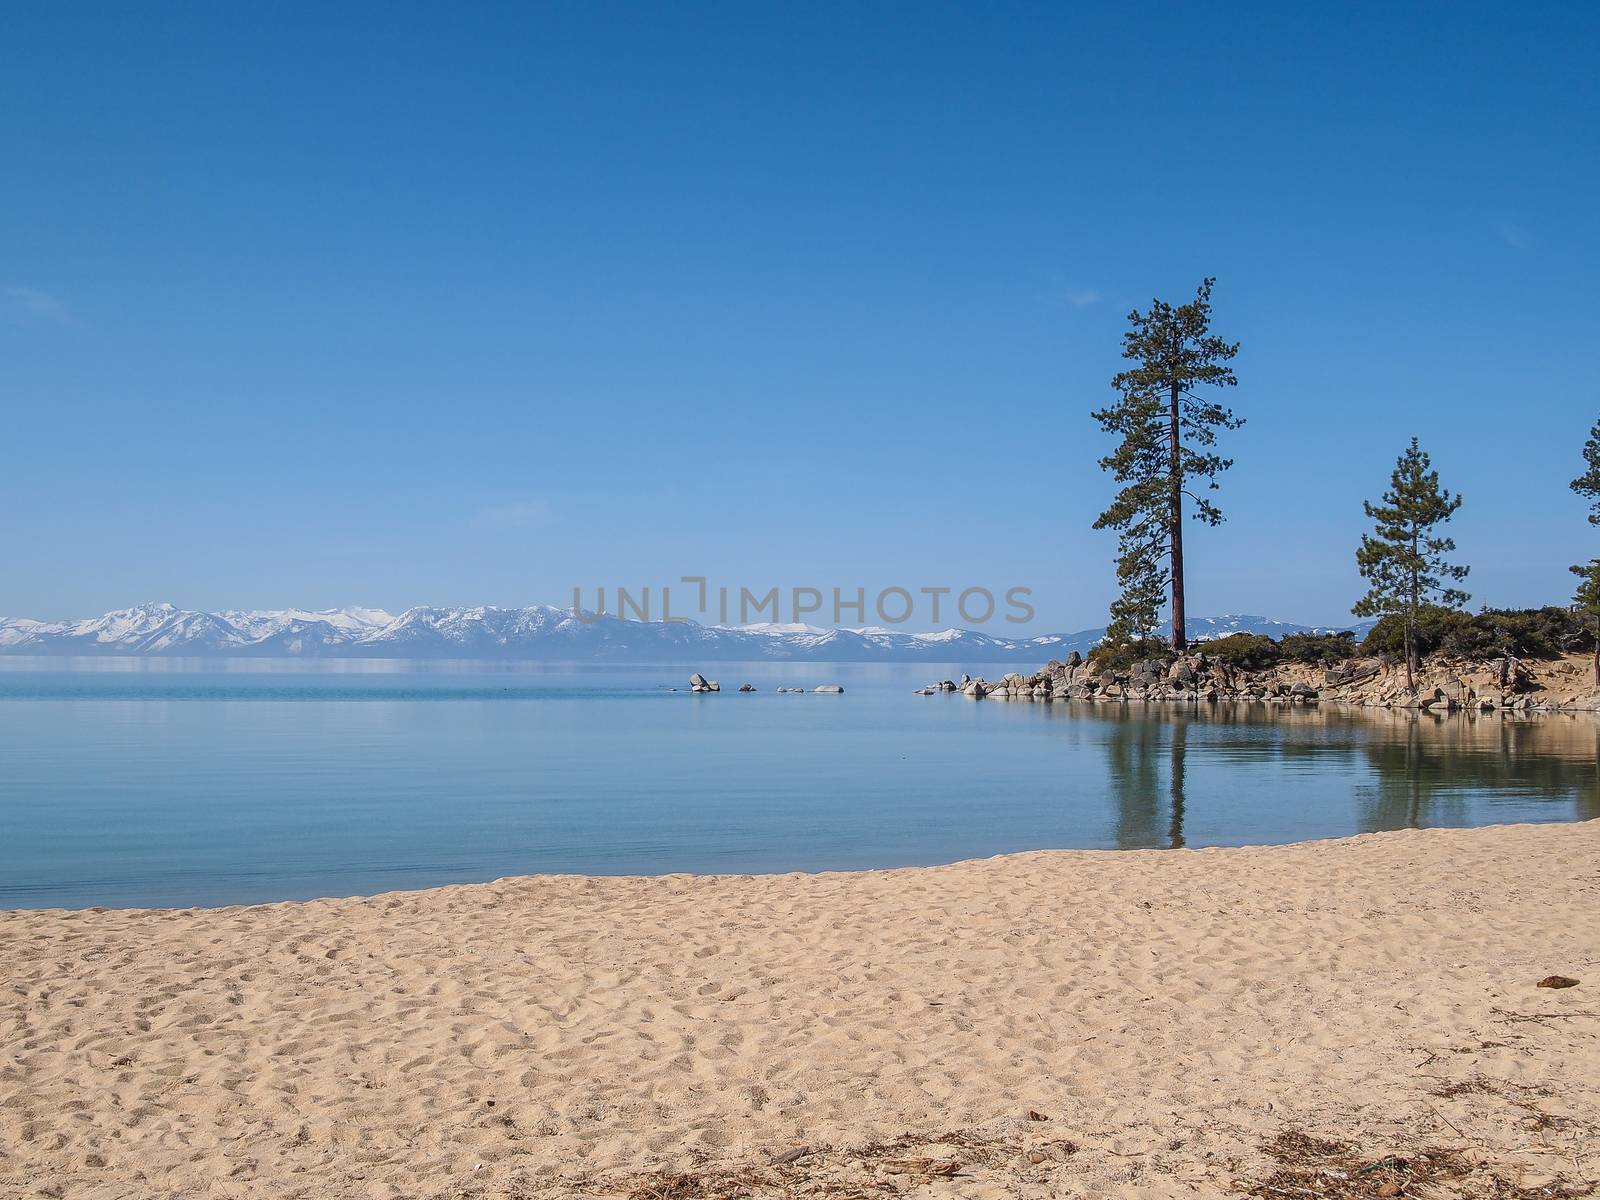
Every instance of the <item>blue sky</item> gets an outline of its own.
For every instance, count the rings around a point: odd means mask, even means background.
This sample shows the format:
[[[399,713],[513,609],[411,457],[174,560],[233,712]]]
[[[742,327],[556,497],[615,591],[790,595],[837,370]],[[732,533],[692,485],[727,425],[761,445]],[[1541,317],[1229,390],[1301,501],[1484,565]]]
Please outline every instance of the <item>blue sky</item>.
[[[1600,107],[1593,66],[1600,6],[1441,5],[667,5],[13,6],[0,47],[0,615],[73,616],[155,598],[197,608],[564,602],[575,587],[661,585],[691,573],[736,586],[1031,586],[1040,629],[1099,625],[1111,591],[1112,536],[1089,528],[1113,488],[1094,465],[1108,445],[1087,413],[1107,400],[1126,311],[1156,295],[1182,300],[1214,273],[1218,330],[1243,342],[1222,528],[1190,531],[1190,611],[1338,620],[1361,591],[1352,560],[1363,513],[1413,432],[1466,502],[1453,525],[1477,605],[1562,601],[1571,590],[1566,565],[1600,552],[1568,481],[1600,402],[1593,362],[1600,339]]]

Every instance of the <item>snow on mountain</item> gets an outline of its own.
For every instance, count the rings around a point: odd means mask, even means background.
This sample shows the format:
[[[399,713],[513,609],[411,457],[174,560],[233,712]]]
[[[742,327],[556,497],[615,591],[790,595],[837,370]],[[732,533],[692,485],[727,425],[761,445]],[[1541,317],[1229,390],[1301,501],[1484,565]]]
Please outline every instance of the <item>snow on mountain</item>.
[[[0,622],[0,651],[19,653],[39,652],[72,654],[118,653],[147,654],[224,651],[244,645],[245,639],[226,620],[210,614],[180,610],[169,603],[151,603],[109,613],[100,617],[78,621],[39,622],[23,619]]]
[[[319,623],[326,624],[336,630],[357,634],[382,627],[395,621],[393,615],[379,608],[346,607],[337,609],[314,611],[296,609],[257,611],[228,610],[217,615],[253,640],[282,632],[294,626],[306,626]]]
[[[53,631],[57,626],[50,623],[24,618],[0,619],[0,650],[19,643],[40,633]]]
[[[835,632],[835,630],[801,623],[785,623],[761,622],[735,626],[715,626],[714,629],[730,629],[753,634],[784,635],[800,634],[812,636],[820,636]],[[864,629],[850,630],[850,632],[865,633],[870,631]]]
[[[163,603],[142,605],[79,621],[42,621],[26,618],[0,619],[0,653],[54,655],[220,655],[278,657],[500,658],[557,661],[605,660],[646,662],[723,661],[839,661],[1016,662],[1037,665],[1075,650],[1086,654],[1104,635],[1103,629],[1011,639],[965,628],[915,633],[878,626],[834,629],[798,624],[761,623],[743,626],[703,626],[693,621],[644,623],[583,614],[546,605],[523,608],[472,607],[468,608],[414,607],[396,616],[377,608],[302,609],[200,612]],[[1282,635],[1313,628],[1249,615],[1233,614],[1189,621],[1190,638],[1199,642],[1240,632]]]

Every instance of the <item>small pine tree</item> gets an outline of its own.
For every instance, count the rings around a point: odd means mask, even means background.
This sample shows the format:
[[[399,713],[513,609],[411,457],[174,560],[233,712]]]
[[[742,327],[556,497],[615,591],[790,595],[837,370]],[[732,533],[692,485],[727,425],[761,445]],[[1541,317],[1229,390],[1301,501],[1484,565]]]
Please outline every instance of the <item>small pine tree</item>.
[[[1574,565],[1569,570],[1581,580],[1573,599],[1576,609],[1589,621],[1595,640],[1593,659],[1594,683],[1600,688],[1600,559],[1592,559],[1587,565]]]
[[[1233,464],[1215,452],[1217,430],[1235,430],[1245,423],[1227,408],[1198,394],[1198,386],[1231,387],[1238,382],[1229,364],[1240,347],[1210,333],[1210,299],[1214,278],[1205,278],[1192,302],[1177,307],[1157,299],[1147,312],[1131,311],[1121,356],[1137,364],[1113,377],[1112,385],[1120,397],[1112,406],[1092,414],[1106,432],[1120,436],[1118,448],[1099,462],[1123,487],[1093,527],[1118,529],[1123,535],[1119,547],[1119,580],[1126,581],[1120,565],[1136,546],[1153,539],[1169,562],[1164,573],[1171,593],[1172,647],[1179,652],[1186,650],[1183,526],[1184,496],[1194,501],[1195,517],[1213,526],[1224,520],[1220,509],[1207,497],[1189,490],[1190,481],[1205,480],[1212,491],[1219,487],[1215,477]]]
[[[1462,498],[1440,488],[1438,472],[1431,469],[1431,461],[1414,436],[1398,460],[1381,505],[1364,502],[1365,514],[1376,522],[1373,534],[1364,535],[1356,555],[1359,572],[1370,588],[1351,610],[1362,617],[1398,614],[1403,620],[1407,688],[1414,691],[1417,666],[1417,623],[1419,611],[1430,602],[1458,608],[1470,598],[1468,594],[1445,583],[1465,579],[1470,568],[1450,563],[1445,556],[1456,550],[1454,540],[1432,534],[1433,527],[1449,520],[1462,503]]]

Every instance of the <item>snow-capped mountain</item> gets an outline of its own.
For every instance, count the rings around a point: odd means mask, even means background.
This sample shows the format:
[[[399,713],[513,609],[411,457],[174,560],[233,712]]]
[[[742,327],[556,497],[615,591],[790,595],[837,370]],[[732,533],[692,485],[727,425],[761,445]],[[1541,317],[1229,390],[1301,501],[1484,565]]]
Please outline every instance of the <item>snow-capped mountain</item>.
[[[1105,635],[1103,627],[1066,635],[1007,638],[967,629],[914,633],[882,627],[838,628],[766,623],[735,627],[619,620],[613,617],[581,619],[570,610],[543,605],[526,608],[411,608],[396,616],[377,608],[203,612],[150,603],[79,621],[0,620],[0,653],[43,655],[118,655],[516,659],[578,661],[698,662],[767,660],[784,661],[990,663],[1008,661],[1038,665],[1076,650],[1084,654]],[[1330,632],[1246,614],[1190,620],[1190,637],[1197,642],[1238,632],[1263,633],[1276,637],[1295,632]],[[1371,622],[1348,627],[1361,631]]]
[[[272,611],[225,611],[216,615],[253,638],[278,634],[295,627],[313,624],[326,624],[335,629],[352,634],[360,634],[392,623],[395,617],[385,610],[376,608],[347,607],[338,609],[315,611],[296,609]]]

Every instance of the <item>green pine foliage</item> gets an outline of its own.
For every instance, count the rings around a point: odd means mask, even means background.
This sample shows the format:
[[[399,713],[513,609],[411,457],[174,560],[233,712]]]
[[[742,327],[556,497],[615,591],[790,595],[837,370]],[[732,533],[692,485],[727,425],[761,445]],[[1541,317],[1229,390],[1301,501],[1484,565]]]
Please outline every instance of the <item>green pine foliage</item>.
[[[1420,654],[1418,639],[1419,614],[1428,603],[1455,609],[1471,597],[1451,584],[1466,578],[1470,568],[1450,562],[1447,556],[1457,550],[1453,539],[1436,534],[1436,527],[1452,518],[1463,499],[1440,487],[1438,472],[1431,468],[1431,461],[1413,436],[1407,449],[1400,455],[1381,504],[1364,503],[1365,514],[1375,522],[1374,533],[1364,535],[1356,556],[1359,573],[1368,582],[1368,591],[1351,610],[1357,615],[1400,618],[1408,688],[1413,688]]]
[[[1582,449],[1587,469],[1570,484],[1570,489],[1589,500],[1591,510],[1588,519],[1591,524],[1600,525],[1600,421],[1591,427],[1587,441]],[[1582,574],[1582,568],[1573,567],[1574,572]]]
[[[1107,639],[1115,644],[1144,643],[1152,638],[1165,600],[1168,575],[1160,546],[1146,537],[1124,536],[1123,551],[1117,562],[1118,595],[1111,603]]]
[[[1573,599],[1575,607],[1588,623],[1595,640],[1593,671],[1595,684],[1600,687],[1600,560],[1591,559],[1587,564],[1574,565],[1569,570],[1581,580]],[[1600,525],[1600,421],[1591,428],[1583,450],[1587,470],[1569,484],[1573,491],[1589,500],[1590,512],[1588,519],[1591,524]]]
[[[1180,307],[1155,299],[1147,312],[1131,311],[1121,356],[1135,364],[1111,379],[1119,398],[1110,406],[1092,414],[1104,430],[1120,439],[1115,450],[1099,462],[1122,487],[1093,526],[1119,532],[1118,577],[1121,593],[1112,613],[1112,626],[1131,635],[1150,614],[1149,601],[1158,580],[1164,594],[1170,591],[1172,629],[1171,644],[1178,652],[1186,648],[1182,522],[1185,497],[1193,503],[1195,517],[1214,526],[1224,517],[1210,497],[1190,486],[1203,481],[1208,492],[1218,488],[1217,476],[1233,464],[1217,452],[1217,431],[1238,429],[1244,421],[1197,389],[1237,385],[1230,363],[1240,347],[1210,333],[1212,277],[1204,279],[1193,301]],[[1165,556],[1165,566],[1152,567],[1151,562]]]

